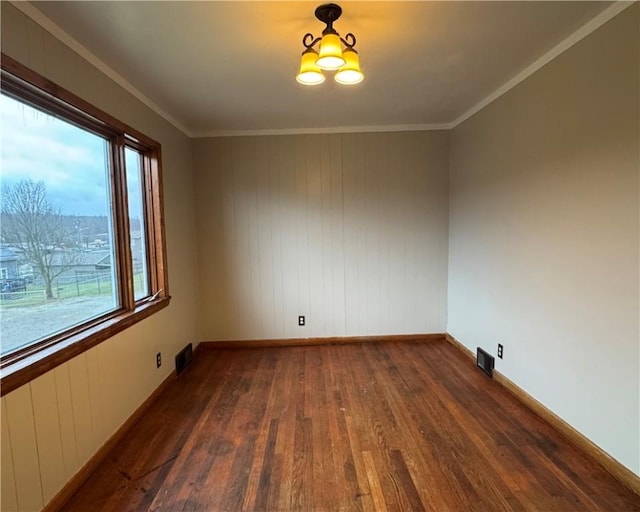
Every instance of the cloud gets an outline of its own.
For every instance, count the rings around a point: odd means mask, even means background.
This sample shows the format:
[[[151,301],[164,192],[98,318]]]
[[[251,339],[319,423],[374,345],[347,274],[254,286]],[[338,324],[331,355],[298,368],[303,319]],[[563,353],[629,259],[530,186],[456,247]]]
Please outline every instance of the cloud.
[[[107,145],[103,138],[19,102],[2,94],[0,98],[1,132],[1,162],[0,177],[3,184],[12,184],[26,178],[45,183],[51,202],[67,214],[86,215],[107,215],[109,211]]]

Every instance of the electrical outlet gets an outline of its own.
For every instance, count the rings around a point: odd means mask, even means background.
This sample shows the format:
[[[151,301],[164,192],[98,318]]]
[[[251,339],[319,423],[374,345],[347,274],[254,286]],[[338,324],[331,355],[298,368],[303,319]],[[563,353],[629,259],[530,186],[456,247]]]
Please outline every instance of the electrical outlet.
[[[503,357],[503,345],[499,343],[497,352],[498,358],[502,359]]]
[[[158,352],[156,356],[156,364],[157,368],[160,368],[162,363],[161,356],[161,352]]]
[[[298,320],[298,325],[301,326],[305,326],[305,316],[303,315],[299,315]]]

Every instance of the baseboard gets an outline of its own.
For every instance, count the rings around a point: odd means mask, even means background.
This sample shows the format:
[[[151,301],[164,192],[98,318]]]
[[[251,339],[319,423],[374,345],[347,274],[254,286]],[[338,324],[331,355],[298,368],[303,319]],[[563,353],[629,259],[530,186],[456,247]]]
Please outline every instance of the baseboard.
[[[476,355],[469,349],[452,336],[446,332],[445,336],[445,340],[457,348],[466,356],[468,356],[475,366]]]
[[[381,341],[388,342],[413,342],[442,341],[445,339],[445,335],[441,333],[434,334],[417,334],[395,335],[367,336],[329,337],[296,338],[274,339],[234,340],[208,341],[200,342],[196,349],[201,350],[209,350],[241,348],[254,348],[279,347],[321,345],[361,343],[377,342]]]
[[[591,457],[604,469],[611,475],[632,491],[640,496],[640,478],[573,427],[502,374],[494,369],[493,374],[493,380],[505,389],[524,405],[549,424],[569,441]],[[451,344],[463,352],[475,365],[475,354],[452,336],[447,333],[444,338]]]
[[[56,512],[60,510],[97,469],[115,447],[126,435],[131,428],[144,414],[150,405],[157,400],[160,395],[176,378],[175,369],[133,413],[102,446],[79,470],[48,503],[44,508],[42,512]]]

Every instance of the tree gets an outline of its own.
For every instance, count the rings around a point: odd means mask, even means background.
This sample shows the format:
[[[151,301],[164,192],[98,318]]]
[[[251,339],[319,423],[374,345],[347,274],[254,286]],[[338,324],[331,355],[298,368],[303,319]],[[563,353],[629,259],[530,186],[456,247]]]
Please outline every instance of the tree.
[[[54,208],[47,196],[46,186],[43,181],[35,182],[30,179],[24,179],[16,184],[3,186],[1,197],[2,222],[0,229],[2,240],[33,267],[43,278],[47,299],[53,299],[52,287],[54,279],[74,264],[75,255],[64,248],[70,238],[70,234],[60,210]]]

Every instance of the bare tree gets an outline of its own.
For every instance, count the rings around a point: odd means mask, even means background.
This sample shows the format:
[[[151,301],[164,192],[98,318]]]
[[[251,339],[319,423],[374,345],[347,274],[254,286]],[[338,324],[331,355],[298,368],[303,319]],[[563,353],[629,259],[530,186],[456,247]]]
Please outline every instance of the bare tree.
[[[43,278],[47,299],[53,299],[52,287],[54,279],[73,265],[75,256],[65,249],[70,234],[65,224],[63,216],[59,209],[54,208],[47,196],[46,186],[43,181],[35,182],[29,179],[24,179],[16,184],[3,186],[1,200],[2,225],[0,227],[1,239],[34,268]]]

